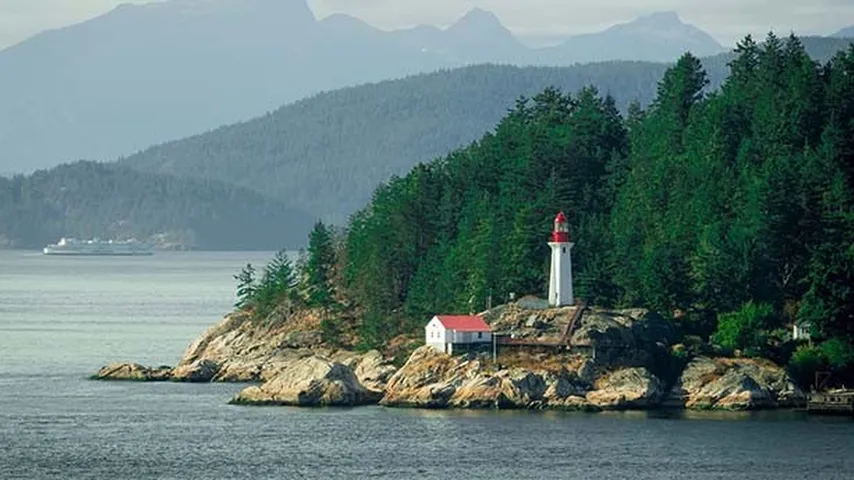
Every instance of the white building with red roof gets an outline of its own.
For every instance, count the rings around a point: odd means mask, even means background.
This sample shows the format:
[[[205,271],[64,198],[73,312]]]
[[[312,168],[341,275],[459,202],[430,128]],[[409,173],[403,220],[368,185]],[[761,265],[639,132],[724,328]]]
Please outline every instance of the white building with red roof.
[[[490,344],[492,340],[492,331],[489,325],[479,316],[458,316],[440,315],[432,318],[425,328],[426,344],[443,353],[453,354],[454,350],[464,350],[484,344]]]

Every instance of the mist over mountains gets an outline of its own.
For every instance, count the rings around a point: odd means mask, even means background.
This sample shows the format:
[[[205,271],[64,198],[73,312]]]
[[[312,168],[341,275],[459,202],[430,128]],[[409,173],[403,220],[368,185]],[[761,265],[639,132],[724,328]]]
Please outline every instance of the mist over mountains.
[[[0,172],[24,172],[82,158],[109,160],[167,140],[180,138],[258,115],[320,91],[440,69],[485,62],[524,65],[570,65],[581,62],[615,60],[671,61],[687,49],[700,56],[720,52],[724,48],[705,32],[681,22],[675,13],[653,14],[596,34],[571,37],[559,46],[537,49],[526,47],[491,13],[476,8],[447,29],[425,26],[393,31],[381,31],[354,17],[336,14],[318,21],[304,0],[174,0],[144,5],[124,5],[90,21],[41,34],[0,52]]]

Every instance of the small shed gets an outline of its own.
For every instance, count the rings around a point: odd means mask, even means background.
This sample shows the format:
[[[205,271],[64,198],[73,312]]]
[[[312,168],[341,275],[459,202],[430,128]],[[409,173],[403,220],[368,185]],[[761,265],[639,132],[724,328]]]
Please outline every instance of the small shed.
[[[489,325],[479,316],[460,316],[440,315],[432,318],[425,328],[425,343],[440,352],[451,354],[456,350],[464,350],[484,344],[490,344],[492,340],[492,331]]]

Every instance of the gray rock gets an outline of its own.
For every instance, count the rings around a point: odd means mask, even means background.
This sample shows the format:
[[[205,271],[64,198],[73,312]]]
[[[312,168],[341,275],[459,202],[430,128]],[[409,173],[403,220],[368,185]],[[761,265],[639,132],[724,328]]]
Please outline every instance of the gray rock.
[[[356,406],[376,403],[380,397],[379,393],[369,390],[360,384],[352,370],[343,364],[319,357],[310,357],[295,362],[283,371],[274,379],[260,386],[249,387],[240,392],[232,402],[233,404],[254,405],[329,406]]]
[[[577,370],[576,373],[579,379],[584,382],[588,384],[593,384],[597,377],[597,371],[595,362],[591,359],[586,359]]]
[[[383,358],[380,352],[375,350],[367,353],[361,358],[357,357],[357,362],[354,372],[360,383],[369,389],[380,392],[384,390],[386,385],[391,377],[398,369],[388,360]]]
[[[588,309],[582,316],[571,337],[571,346],[587,349],[595,357],[597,365],[608,366],[622,366],[651,367],[659,356],[667,352],[675,334],[671,324],[658,315],[644,310],[609,311],[605,310]]]
[[[591,404],[604,409],[643,409],[657,406],[662,396],[662,386],[659,380],[645,368],[628,368],[619,370],[599,379],[596,390],[587,393],[586,398]]]
[[[131,363],[115,363],[101,368],[92,378],[96,380],[125,381],[143,381],[148,382],[169,381],[172,377],[172,369],[166,366],[153,368]]]
[[[795,384],[784,369],[768,361],[749,359],[713,359],[705,357],[697,357],[688,364],[677,382],[671,390],[665,403],[668,406],[695,409],[734,410],[747,410],[802,406],[805,401],[805,394]]]
[[[576,375],[564,371],[557,374],[549,374],[545,376],[545,381],[548,386],[543,396],[549,405],[557,404],[563,406],[569,397],[574,397],[583,398],[589,389],[588,385]]]
[[[525,327],[540,330],[544,329],[548,327],[548,323],[545,322],[540,316],[536,314],[532,314],[525,323]]]
[[[212,381],[219,371],[221,366],[216,362],[211,360],[199,360],[189,365],[180,365],[173,370],[173,375],[172,380],[181,382],[196,383],[204,383]]]

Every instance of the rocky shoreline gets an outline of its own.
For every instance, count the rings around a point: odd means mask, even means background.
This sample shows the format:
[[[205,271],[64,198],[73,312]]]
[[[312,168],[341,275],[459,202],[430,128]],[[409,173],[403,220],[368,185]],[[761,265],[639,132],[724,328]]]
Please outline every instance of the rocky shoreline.
[[[324,346],[309,314],[289,312],[291,320],[270,326],[241,313],[231,314],[189,346],[178,366],[150,368],[134,364],[115,364],[104,367],[92,378],[105,380],[201,382],[254,382],[230,401],[240,405],[337,406],[382,405],[387,407],[489,409],[541,409],[575,411],[636,410],[663,408],[735,411],[801,407],[806,397],[782,368],[766,360],[696,357],[685,363],[673,378],[661,378],[661,353],[671,352],[668,323],[644,310],[619,311],[591,310],[583,314],[572,341],[579,351],[503,351],[495,364],[489,355],[472,353],[453,357],[423,346],[415,350],[400,369],[376,350],[362,354]],[[529,311],[513,304],[484,315],[491,323],[515,334],[546,336],[560,330],[570,312],[558,310]]]

